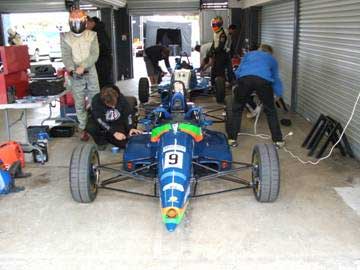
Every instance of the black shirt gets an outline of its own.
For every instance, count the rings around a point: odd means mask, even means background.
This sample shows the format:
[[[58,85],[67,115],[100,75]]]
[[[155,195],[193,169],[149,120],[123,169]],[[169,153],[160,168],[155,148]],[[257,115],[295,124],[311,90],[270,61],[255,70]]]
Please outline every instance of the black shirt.
[[[123,134],[127,135],[132,127],[129,123],[129,118],[133,113],[128,102],[122,94],[120,94],[117,103],[117,105],[113,108],[106,106],[102,101],[99,93],[94,96],[92,103],[92,116],[95,121],[104,129],[113,134],[117,132],[125,133]]]
[[[99,45],[99,57],[102,57],[111,56],[112,52],[111,47],[111,43],[110,39],[105,30],[105,24],[104,26],[103,22],[98,22],[93,29],[97,34],[98,41]]]
[[[145,49],[145,53],[148,58],[150,59],[154,66],[157,66],[159,61],[164,60],[167,68],[170,68],[169,58],[162,55],[162,49],[166,47],[159,45],[154,45],[156,46],[152,46]]]

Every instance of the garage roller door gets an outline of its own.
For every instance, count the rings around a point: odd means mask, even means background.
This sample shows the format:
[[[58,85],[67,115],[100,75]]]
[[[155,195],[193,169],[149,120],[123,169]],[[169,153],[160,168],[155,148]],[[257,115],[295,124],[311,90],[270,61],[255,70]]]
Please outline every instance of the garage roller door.
[[[128,5],[129,11],[131,15],[151,15],[169,13],[193,13],[198,12],[201,3],[197,0],[151,0],[153,1],[145,0],[128,0]]]
[[[274,57],[278,60],[279,64],[280,76],[284,86],[284,99],[287,104],[291,104],[292,69],[293,51],[294,25],[294,1],[287,1],[279,3],[267,5],[262,8],[261,19],[261,43],[265,43],[271,45],[274,50]]]
[[[314,122],[321,113],[331,116],[345,125],[349,117],[356,98],[360,90],[360,0],[301,0],[300,5],[299,69],[298,82],[298,112],[310,120]],[[358,108],[346,133],[350,139],[357,156],[360,157],[360,108]]]
[[[41,0],[31,0],[33,1],[25,0],[16,0],[18,1],[10,0],[1,0],[0,3],[0,12],[3,13],[9,13],[14,12],[12,13],[21,12],[44,12],[61,11],[65,11],[65,1],[63,0],[49,0],[45,1]]]

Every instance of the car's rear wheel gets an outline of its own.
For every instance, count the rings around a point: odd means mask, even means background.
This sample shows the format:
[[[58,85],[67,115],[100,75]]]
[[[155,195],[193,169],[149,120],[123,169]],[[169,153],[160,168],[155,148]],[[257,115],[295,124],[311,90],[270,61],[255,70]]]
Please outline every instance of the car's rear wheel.
[[[132,125],[133,128],[135,128],[137,127],[138,115],[137,105],[138,105],[137,99],[133,96],[125,96],[126,99],[129,104],[132,111],[131,119],[130,118],[129,121],[131,120],[131,124],[130,121],[129,124]]]
[[[149,83],[148,78],[143,77],[141,78],[140,78],[138,86],[138,96],[141,103],[147,103],[149,100]]]
[[[100,177],[98,168],[100,163],[99,156],[97,151],[95,145],[91,144],[80,144],[73,151],[70,163],[70,172],[69,176],[70,180],[70,189],[73,199],[78,202],[83,203],[89,203],[95,200],[97,194]]]
[[[225,98],[225,79],[222,77],[216,77],[215,80],[215,90],[216,99],[217,103],[223,103]]]
[[[252,184],[255,197],[259,202],[274,202],[277,198],[279,194],[280,188],[280,170],[278,154],[275,146],[268,144],[259,144],[254,147],[253,151],[252,160],[253,167],[252,174]]]

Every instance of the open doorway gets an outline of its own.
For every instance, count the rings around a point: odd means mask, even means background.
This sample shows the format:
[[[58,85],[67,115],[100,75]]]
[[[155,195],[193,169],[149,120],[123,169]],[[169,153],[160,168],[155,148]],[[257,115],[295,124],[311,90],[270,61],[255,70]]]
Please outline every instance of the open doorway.
[[[143,60],[143,53],[145,49],[156,44],[165,46],[169,48],[171,53],[170,60],[170,64],[173,68],[175,65],[175,58],[185,53],[189,55],[189,59],[195,67],[199,66],[200,61],[200,57],[197,52],[193,53],[193,48],[200,43],[200,30],[199,17],[198,13],[193,15],[175,16],[160,15],[150,16],[132,16],[132,33],[134,65],[134,78],[146,77],[146,71],[145,64]],[[160,63],[160,67],[164,70],[166,70],[164,63]]]
[[[56,69],[62,67],[63,67],[60,44],[60,33],[69,31],[69,26],[68,24],[69,12],[44,12],[42,13],[17,13],[3,14],[2,16],[5,44],[8,45],[8,31],[11,29],[19,34],[22,44],[27,45],[30,58],[33,65],[46,64],[52,64]],[[97,10],[88,12],[89,16],[99,16],[99,12]]]

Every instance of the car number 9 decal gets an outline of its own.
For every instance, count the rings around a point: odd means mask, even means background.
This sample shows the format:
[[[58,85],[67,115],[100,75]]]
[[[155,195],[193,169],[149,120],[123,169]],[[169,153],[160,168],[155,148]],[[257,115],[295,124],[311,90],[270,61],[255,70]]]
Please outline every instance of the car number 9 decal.
[[[164,169],[172,167],[179,168],[181,169],[183,166],[183,153],[181,152],[166,152],[165,155],[164,165]]]

